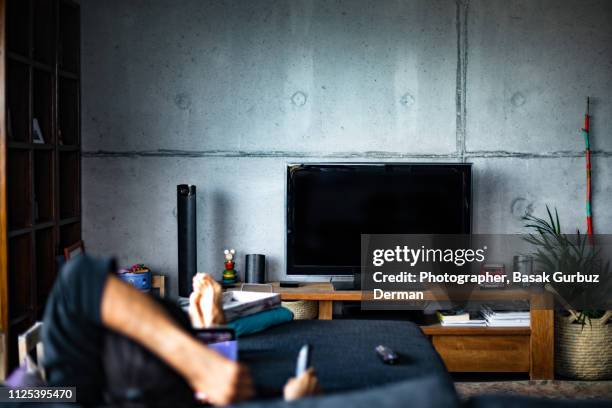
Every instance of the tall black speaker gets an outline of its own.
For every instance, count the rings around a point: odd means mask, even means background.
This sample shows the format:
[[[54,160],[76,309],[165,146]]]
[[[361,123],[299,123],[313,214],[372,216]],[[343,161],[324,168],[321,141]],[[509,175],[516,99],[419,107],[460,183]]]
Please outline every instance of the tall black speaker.
[[[192,290],[192,280],[197,268],[196,223],[196,185],[190,185],[182,184],[177,186],[177,210],[178,232],[178,272],[179,296],[184,297],[188,297]]]

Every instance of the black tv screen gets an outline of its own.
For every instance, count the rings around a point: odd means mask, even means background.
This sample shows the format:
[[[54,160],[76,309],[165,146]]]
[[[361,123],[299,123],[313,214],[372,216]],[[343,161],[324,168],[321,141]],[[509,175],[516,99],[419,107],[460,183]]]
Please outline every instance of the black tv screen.
[[[467,234],[471,232],[471,164],[371,164],[340,163],[314,164],[290,164],[287,169],[287,235],[286,239],[287,275],[352,275],[360,271],[360,244],[361,234]]]

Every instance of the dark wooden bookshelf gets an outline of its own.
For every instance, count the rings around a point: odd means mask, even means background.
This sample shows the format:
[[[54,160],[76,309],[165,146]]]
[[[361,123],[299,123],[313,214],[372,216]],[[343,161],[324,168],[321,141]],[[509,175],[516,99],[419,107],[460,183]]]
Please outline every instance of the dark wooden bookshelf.
[[[6,130],[3,134],[6,151],[6,195],[7,211],[6,242],[8,295],[8,313],[3,313],[0,330],[8,333],[8,369],[17,365],[17,336],[40,318],[57,273],[57,257],[63,254],[63,248],[81,240],[80,57],[80,12],[78,3],[68,0],[0,0],[5,6],[4,46],[6,82],[5,91],[5,118]],[[37,140],[33,122],[35,118],[45,141],[41,143]]]

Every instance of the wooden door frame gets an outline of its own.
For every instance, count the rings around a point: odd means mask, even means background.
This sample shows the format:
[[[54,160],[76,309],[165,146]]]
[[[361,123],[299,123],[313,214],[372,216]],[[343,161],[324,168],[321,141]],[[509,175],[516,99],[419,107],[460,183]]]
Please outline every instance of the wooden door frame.
[[[0,381],[5,378],[8,365],[7,351],[8,311],[8,305],[7,234],[7,209],[6,205],[7,179],[6,173],[7,169],[6,154],[7,146],[6,123],[6,27],[5,23],[6,9],[6,0],[0,0]]]

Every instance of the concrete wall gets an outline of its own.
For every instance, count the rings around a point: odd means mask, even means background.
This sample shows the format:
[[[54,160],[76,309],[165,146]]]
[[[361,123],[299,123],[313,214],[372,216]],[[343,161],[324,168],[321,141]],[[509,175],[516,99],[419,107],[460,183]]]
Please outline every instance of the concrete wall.
[[[612,215],[607,205],[612,197],[612,2],[605,0],[458,0],[244,1],[82,0],[83,235],[90,252],[117,255],[122,263],[145,262],[171,277],[172,292],[176,291],[176,184],[190,183],[198,185],[198,268],[221,275],[223,248],[236,247],[241,270],[244,253],[257,252],[268,254],[270,278],[279,279],[284,276],[284,171],[287,161],[465,161],[474,163],[474,226],[476,232],[511,233],[522,231],[520,217],[526,211],[541,213],[546,203],[558,207],[562,221],[568,229],[585,228],[583,140],[579,132],[587,94],[593,96],[594,206],[596,232],[612,233]]]

